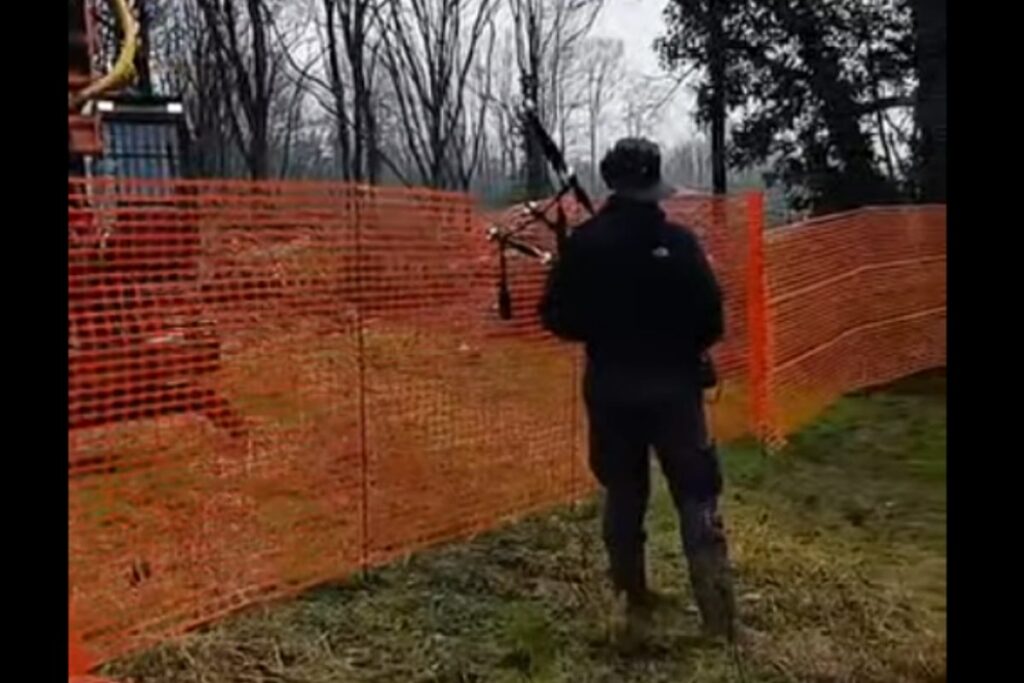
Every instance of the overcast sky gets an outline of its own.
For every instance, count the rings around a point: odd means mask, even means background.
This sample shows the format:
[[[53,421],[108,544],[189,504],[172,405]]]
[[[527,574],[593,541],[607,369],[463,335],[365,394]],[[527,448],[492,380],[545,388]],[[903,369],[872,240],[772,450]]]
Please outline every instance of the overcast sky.
[[[662,73],[652,46],[655,39],[663,33],[663,23],[662,12],[669,0],[606,0],[592,30],[592,35],[623,40],[627,68],[653,75]],[[657,133],[658,142],[664,147],[693,135],[692,110],[694,99],[685,85],[679,88],[673,101],[667,104],[664,119]]]

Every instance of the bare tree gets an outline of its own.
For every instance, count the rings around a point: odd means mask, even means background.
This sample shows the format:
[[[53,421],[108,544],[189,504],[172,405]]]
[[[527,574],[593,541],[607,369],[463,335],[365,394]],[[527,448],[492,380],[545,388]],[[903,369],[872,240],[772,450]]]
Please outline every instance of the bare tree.
[[[389,76],[389,86],[401,128],[401,146],[406,161],[414,170],[419,181],[433,187],[453,187],[468,188],[478,161],[486,109],[477,110],[478,125],[470,125],[469,88],[470,77],[481,49],[491,55],[495,34],[491,24],[496,4],[494,0],[386,0],[380,8],[378,15],[381,26],[383,64]],[[485,108],[487,103],[482,101],[478,107]]]
[[[603,1],[585,0],[553,0],[550,7],[552,17],[552,46],[547,73],[547,96],[551,104],[551,124],[556,127],[561,147],[566,147],[569,123],[576,113],[586,109],[586,91],[579,78],[582,65],[580,46],[592,27],[603,5]]]
[[[604,0],[508,0],[515,33],[517,57],[522,98],[535,106],[543,123],[550,128],[556,126],[564,140],[564,122],[570,108],[566,100],[563,84],[577,46],[590,30]],[[548,178],[544,159],[538,141],[528,134],[523,141],[527,192],[532,196],[539,196],[547,191]]]
[[[321,0],[324,11],[326,53],[329,88],[333,102],[333,114],[337,128],[336,132],[343,177],[347,179],[376,181],[380,174],[381,159],[374,94],[375,76],[381,42],[373,36],[376,17],[374,9],[377,4],[371,0]]]
[[[622,119],[626,135],[632,137],[651,136],[653,130],[660,122],[666,106],[671,100],[684,78],[668,78],[632,72],[625,75],[625,85],[620,103],[622,112]]]
[[[473,77],[469,85],[469,93],[477,107],[483,105],[477,116],[480,147],[480,160],[474,180],[474,188],[482,193],[487,201],[506,201],[518,180],[520,146],[517,140],[518,118],[516,106],[518,99],[518,75],[514,37],[510,32],[496,33],[492,43],[489,36],[487,50],[481,52],[480,63],[473,71]],[[485,114],[481,120],[479,113]]]
[[[229,94],[220,81],[211,34],[205,30],[203,17],[195,0],[176,2],[166,1],[149,3],[151,15],[150,48],[154,88],[181,98],[192,130],[193,142],[189,150],[189,166],[197,173],[208,176],[233,175],[234,157],[233,141],[227,120],[227,111],[230,106]]]
[[[289,74],[287,86],[276,89],[272,110],[276,115],[271,117],[271,127],[272,131],[271,148],[278,163],[278,177],[285,178],[292,176],[293,148],[303,126],[303,107],[308,95],[307,83],[313,64],[308,64],[297,73]]]
[[[494,128],[496,149],[492,151],[499,159],[500,173],[506,177],[516,176],[517,172],[517,144],[514,133],[517,127],[515,116],[515,103],[518,98],[517,92],[518,75],[514,37],[506,32],[500,38],[496,50],[498,59],[492,63],[491,80],[491,90],[487,95],[495,106],[490,107],[489,126]]]
[[[249,152],[261,146],[250,138],[259,126],[249,126],[251,112],[244,107],[244,88],[238,88],[238,63],[254,81],[255,55],[247,6],[236,14],[230,2],[203,2],[199,0],[146,0],[145,8],[149,23],[151,77],[154,91],[179,97],[184,104],[193,144],[188,146],[188,165],[191,171],[207,176],[247,175],[251,177],[292,176],[307,166],[295,163],[294,146],[302,142],[307,150],[318,136],[307,130],[309,83],[318,65],[314,59],[298,65],[291,53],[306,58],[298,42],[308,31],[308,22],[295,3],[278,0],[264,0],[264,10],[266,64],[265,113],[265,160],[261,171],[254,175]],[[229,13],[235,15],[236,55],[222,53],[220,45],[231,47],[225,23]],[[209,23],[211,9],[219,23],[216,31],[210,30]]]
[[[378,2],[374,0],[310,0],[305,24],[315,26],[317,37],[313,39],[312,58],[301,64],[292,50],[285,50],[284,54],[293,73],[302,74],[306,94],[319,104],[328,119],[319,121],[331,129],[330,139],[335,147],[334,160],[338,173],[346,180],[378,182],[383,165],[392,165],[381,148],[381,112],[382,100],[377,73],[379,69],[382,42],[379,37]]]
[[[273,94],[279,83],[281,55],[273,51],[272,29],[274,21],[267,0],[245,0],[245,12],[240,14],[233,0],[195,0],[202,14],[204,29],[210,34],[212,51],[218,76],[230,99],[227,116],[232,135],[244,159],[251,178],[260,179],[270,176],[270,117]]]
[[[494,22],[488,21],[486,43],[478,52],[467,83],[465,115],[459,126],[459,131],[453,140],[456,158],[464,160],[458,165],[459,183],[462,188],[468,188],[487,158],[488,124],[488,114],[493,101],[494,77],[495,72],[494,63],[497,41],[497,34]],[[503,137],[499,131],[498,136]]]
[[[592,188],[598,188],[598,163],[597,159],[599,138],[599,131],[602,125],[602,119],[613,91],[624,76],[621,64],[624,47],[622,40],[604,39],[599,38],[586,40],[583,44],[581,60],[585,95],[589,149],[589,158]]]

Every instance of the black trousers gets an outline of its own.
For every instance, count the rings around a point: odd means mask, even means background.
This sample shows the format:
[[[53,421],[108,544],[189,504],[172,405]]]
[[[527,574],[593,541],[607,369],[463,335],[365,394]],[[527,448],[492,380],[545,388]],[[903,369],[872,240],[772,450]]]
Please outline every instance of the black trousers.
[[[721,475],[715,448],[708,442],[701,391],[696,387],[692,390],[666,399],[624,403],[587,399],[590,439],[590,467],[606,492],[603,516],[603,536],[608,553],[612,580],[618,590],[632,592],[646,590],[644,554],[645,535],[644,522],[650,494],[650,449],[654,450],[666,478],[679,517],[684,553],[691,559],[703,550],[725,553],[725,539],[717,509],[717,500],[721,490]]]

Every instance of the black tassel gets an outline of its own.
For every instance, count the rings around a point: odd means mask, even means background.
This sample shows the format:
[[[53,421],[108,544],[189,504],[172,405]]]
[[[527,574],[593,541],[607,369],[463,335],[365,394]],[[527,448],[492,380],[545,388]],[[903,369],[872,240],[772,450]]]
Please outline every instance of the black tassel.
[[[508,281],[506,254],[504,245],[500,249],[499,263],[500,263],[498,298],[499,317],[503,320],[510,320],[512,316],[512,304]]]

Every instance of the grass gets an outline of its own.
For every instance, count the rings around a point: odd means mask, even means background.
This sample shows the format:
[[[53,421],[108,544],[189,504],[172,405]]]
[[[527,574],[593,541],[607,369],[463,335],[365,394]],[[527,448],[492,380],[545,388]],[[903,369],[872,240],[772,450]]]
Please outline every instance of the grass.
[[[648,519],[650,565],[654,585],[669,596],[669,607],[658,614],[658,627],[640,648],[623,649],[609,638],[609,597],[604,587],[597,501],[529,519],[465,543],[433,550],[350,580],[307,592],[296,599],[259,607],[153,650],[112,663],[103,672],[125,683],[198,683],[264,681],[322,683],[405,681],[426,683],[513,682],[740,681],[734,660],[721,648],[701,640],[686,581],[674,514],[664,486],[659,483]],[[744,620],[763,635],[743,656],[747,682],[927,682],[945,680],[945,378],[932,376],[845,398],[793,439],[784,453],[766,460],[751,443],[739,443],[724,450],[728,489],[724,500]]]

